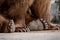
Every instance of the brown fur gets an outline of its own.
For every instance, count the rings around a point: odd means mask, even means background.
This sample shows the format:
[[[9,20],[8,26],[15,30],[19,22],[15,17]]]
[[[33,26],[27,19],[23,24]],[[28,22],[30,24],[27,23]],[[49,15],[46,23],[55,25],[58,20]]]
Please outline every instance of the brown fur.
[[[11,20],[11,19],[14,20],[14,23],[15,23],[15,27],[20,27],[21,28],[21,27],[25,27],[25,14],[26,14],[26,12],[29,6],[31,6],[32,3],[33,3],[33,0],[4,0],[4,1],[0,1],[1,3],[0,4],[2,5],[0,6],[0,13],[2,15],[3,19],[0,19],[1,20],[0,23],[2,23],[2,21],[4,19],[4,20],[8,20],[9,23],[9,20]],[[5,21],[6,24],[7,22]],[[3,21],[4,22],[4,21]],[[8,25],[8,24],[7,25]],[[5,26],[4,26],[5,27]]]
[[[4,17],[1,19],[0,20],[8,20],[8,23],[10,19],[13,19],[15,24],[15,27],[25,27],[25,21],[27,25],[28,22],[30,22],[32,18],[30,16],[29,14],[27,14],[27,11],[28,9],[31,6],[32,9],[35,15],[40,19],[42,18],[47,21],[46,22],[49,24],[49,26],[51,26],[53,27],[57,25],[52,25],[51,21],[50,21],[50,7],[51,5],[50,5],[51,0],[2,0],[2,1],[0,1],[1,3],[0,3],[0,15],[1,15],[1,17]],[[0,23],[4,22],[4,21],[0,21]],[[7,23],[7,21],[5,21],[5,23]],[[27,15],[28,15],[28,18]],[[32,4],[33,3],[33,4]],[[32,6],[31,5],[32,5]],[[29,20],[28,19],[29,19]],[[27,21],[28,20],[28,21]],[[7,25],[8,25],[8,24]]]
[[[34,0],[34,2],[31,7],[31,9],[33,13],[32,14],[34,13],[37,18],[40,19],[42,18],[43,19],[48,23],[49,27],[49,29],[55,29],[56,27],[60,27],[60,25],[51,23],[50,16],[50,12],[51,4],[51,0]]]
[[[40,19],[42,18],[48,22],[48,25],[51,21],[50,20],[50,7],[51,5],[50,4],[51,0],[35,0],[32,6],[32,10],[33,10],[35,15]]]
[[[35,0],[31,7],[32,12],[33,11],[32,15],[33,13],[40,19],[42,18],[47,21],[49,20],[50,22],[50,7],[49,9],[50,5],[50,0]]]
[[[0,32],[8,32],[7,27],[8,25],[7,24],[9,23],[7,19],[5,19],[1,14],[0,16]]]

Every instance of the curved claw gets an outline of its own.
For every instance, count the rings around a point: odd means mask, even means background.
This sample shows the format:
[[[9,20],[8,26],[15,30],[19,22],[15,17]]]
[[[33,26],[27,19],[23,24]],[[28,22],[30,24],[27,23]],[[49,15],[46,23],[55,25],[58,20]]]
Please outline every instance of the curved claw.
[[[20,29],[18,29],[18,32],[24,32]]]
[[[57,24],[56,26],[57,30],[60,30],[60,25]]]
[[[52,30],[60,30],[60,25],[59,24],[55,24],[51,27],[53,27]]]
[[[25,29],[27,30],[25,31],[30,32],[30,29],[28,28]]]
[[[28,28],[16,28],[15,32],[30,32],[30,29]]]
[[[26,32],[26,29],[25,28],[21,29],[24,31],[22,32]]]
[[[14,22],[13,20],[10,20],[8,29],[10,33],[11,32],[14,32],[15,31],[15,27]]]

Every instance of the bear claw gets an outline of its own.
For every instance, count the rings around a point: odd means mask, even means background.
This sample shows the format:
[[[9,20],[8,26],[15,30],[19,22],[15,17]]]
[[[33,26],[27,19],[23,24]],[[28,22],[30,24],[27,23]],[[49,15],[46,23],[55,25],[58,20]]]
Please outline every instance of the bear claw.
[[[8,29],[10,33],[11,32],[14,32],[15,31],[15,27],[14,22],[13,20],[10,20]]]

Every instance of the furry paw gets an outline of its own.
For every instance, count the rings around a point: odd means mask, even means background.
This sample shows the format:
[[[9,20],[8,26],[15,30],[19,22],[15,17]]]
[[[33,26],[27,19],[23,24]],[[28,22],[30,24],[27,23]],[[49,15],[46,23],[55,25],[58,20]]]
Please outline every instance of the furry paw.
[[[53,29],[56,30],[60,30],[60,25],[59,24],[55,24],[55,26],[53,26]]]
[[[7,32],[14,32],[15,31],[15,27],[14,22],[13,20],[10,20],[8,28],[9,31]]]
[[[29,32],[31,30],[28,28],[21,28],[17,27],[15,31],[16,32]]]

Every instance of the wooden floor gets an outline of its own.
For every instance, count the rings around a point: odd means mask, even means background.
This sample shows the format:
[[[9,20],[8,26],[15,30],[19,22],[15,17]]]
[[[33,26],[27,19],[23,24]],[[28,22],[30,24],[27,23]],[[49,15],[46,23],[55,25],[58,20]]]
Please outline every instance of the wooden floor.
[[[19,33],[0,33],[0,40],[60,40],[60,31],[56,31],[54,30],[52,31],[39,31],[29,32],[23,33],[25,32]]]

